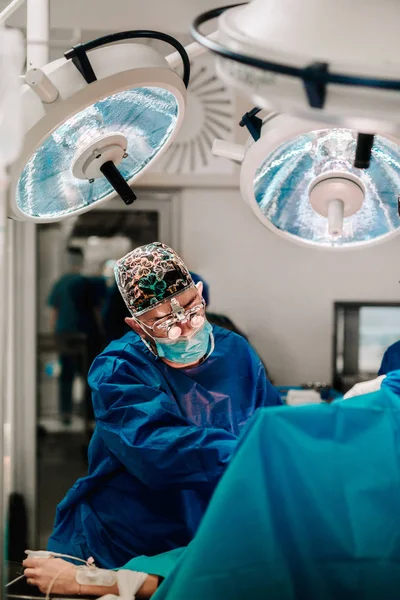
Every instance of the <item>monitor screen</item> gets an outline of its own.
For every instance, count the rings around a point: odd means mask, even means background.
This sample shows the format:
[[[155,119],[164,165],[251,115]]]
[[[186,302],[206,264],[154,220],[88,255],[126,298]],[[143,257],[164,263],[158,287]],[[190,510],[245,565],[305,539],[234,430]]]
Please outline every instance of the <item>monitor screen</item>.
[[[336,302],[335,307],[335,318],[333,379],[335,387],[341,391],[346,391],[355,383],[373,378],[377,376],[386,349],[394,343],[400,340],[400,303],[372,303]]]

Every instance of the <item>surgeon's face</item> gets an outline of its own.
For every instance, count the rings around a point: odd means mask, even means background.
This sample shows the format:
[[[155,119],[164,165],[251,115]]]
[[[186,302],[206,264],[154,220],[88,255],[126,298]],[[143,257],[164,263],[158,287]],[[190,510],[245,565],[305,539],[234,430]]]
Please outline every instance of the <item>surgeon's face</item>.
[[[169,332],[167,325],[169,318],[173,317],[173,312],[171,298],[150,311],[138,318],[139,324],[134,318],[130,317],[125,319],[126,323],[137,333],[151,343],[152,338],[168,338]],[[191,311],[203,305],[202,293],[203,285],[200,281],[195,287],[188,289],[174,297],[182,308],[186,311]],[[189,319],[179,323],[180,334],[179,337],[191,337],[194,332],[194,328]],[[196,311],[193,315],[199,317],[204,317],[204,307],[200,310]]]

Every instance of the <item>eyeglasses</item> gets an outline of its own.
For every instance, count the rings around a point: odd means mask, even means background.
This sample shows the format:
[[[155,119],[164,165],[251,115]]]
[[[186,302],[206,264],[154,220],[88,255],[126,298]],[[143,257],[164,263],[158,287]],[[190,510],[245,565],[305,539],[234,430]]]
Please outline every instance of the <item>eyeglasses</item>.
[[[187,323],[194,329],[198,329],[202,327],[205,321],[205,304],[204,300],[200,303],[186,309],[181,306],[175,297],[171,301],[172,313],[155,321],[153,324],[148,324],[142,323],[145,327],[153,331],[155,337],[166,334],[169,339],[174,340],[178,339],[182,333],[182,325],[187,324]]]

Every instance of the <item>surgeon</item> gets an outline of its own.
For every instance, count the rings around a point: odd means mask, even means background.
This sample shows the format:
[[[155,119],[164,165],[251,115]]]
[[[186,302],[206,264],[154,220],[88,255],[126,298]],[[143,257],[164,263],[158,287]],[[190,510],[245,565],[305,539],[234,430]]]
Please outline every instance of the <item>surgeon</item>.
[[[89,450],[89,475],[76,482],[58,507],[54,529],[47,547],[51,550],[86,559],[92,555],[100,567],[114,568],[139,555],[151,556],[186,545],[192,540],[215,489],[231,458],[243,428],[258,408],[280,405],[281,399],[276,389],[269,383],[260,360],[246,340],[230,331],[211,326],[206,319],[201,283],[195,285],[184,263],[174,251],[161,243],[156,242],[136,249],[118,261],[114,269],[118,286],[131,315],[125,320],[133,330],[117,341],[112,342],[93,364],[89,374],[89,382],[92,389],[96,426]]]
[[[380,368],[378,374],[379,376],[385,375],[390,372],[400,369],[400,341],[393,344],[385,351]]]

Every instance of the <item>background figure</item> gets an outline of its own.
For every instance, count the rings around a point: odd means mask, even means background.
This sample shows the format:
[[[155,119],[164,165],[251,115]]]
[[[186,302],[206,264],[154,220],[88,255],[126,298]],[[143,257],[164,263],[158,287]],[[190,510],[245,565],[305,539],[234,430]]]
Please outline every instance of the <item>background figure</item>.
[[[101,294],[92,280],[81,273],[83,262],[83,252],[78,248],[68,248],[67,252],[68,262],[68,271],[54,284],[48,299],[48,304],[51,308],[51,327],[55,334],[58,348],[61,371],[59,379],[59,403],[61,418],[64,424],[70,424],[72,413],[72,393],[74,377],[80,373],[86,382],[87,371],[101,348],[101,337],[100,316]],[[90,420],[93,416],[90,387],[85,383],[85,401],[86,415]]]
[[[109,284],[106,275],[105,277],[104,266],[98,275],[89,275],[90,280],[93,286],[93,290],[94,296],[96,300],[96,305],[100,319],[101,319],[101,313],[106,301],[108,293]],[[101,329],[103,326],[102,321],[100,327]]]
[[[393,344],[385,351],[380,368],[378,374],[379,376],[384,375],[390,372],[400,369],[400,341]]]
[[[202,295],[205,302],[206,306],[209,306],[210,302],[210,295],[209,286],[207,282],[200,276],[194,272],[190,272],[190,274],[192,278],[195,285],[202,281],[203,287]]]
[[[243,337],[247,340],[247,336],[233,323],[231,319],[230,319],[224,315],[213,313],[207,309],[207,318],[209,322],[213,324],[229,330],[234,332]],[[203,297],[207,307],[209,306],[210,302],[210,296],[209,285],[197,274],[191,271],[191,275],[194,282],[196,284],[201,281],[203,284]]]
[[[115,260],[109,260],[104,264],[103,274],[107,290],[104,304],[102,310],[102,317],[106,346],[112,341],[118,339],[130,331],[130,327],[125,322],[125,318],[131,316],[120,293],[115,280],[114,271]]]
[[[210,295],[209,286],[207,282],[197,274],[191,271],[190,273],[195,284],[202,282],[203,286],[203,297],[206,304],[206,312],[207,318],[210,323],[231,331],[241,336],[248,341],[248,337],[244,333],[243,331],[239,329],[233,321],[224,315],[211,312],[207,309],[210,303]],[[268,377],[268,372],[264,362],[262,362]],[[274,382],[270,379],[271,383]]]

